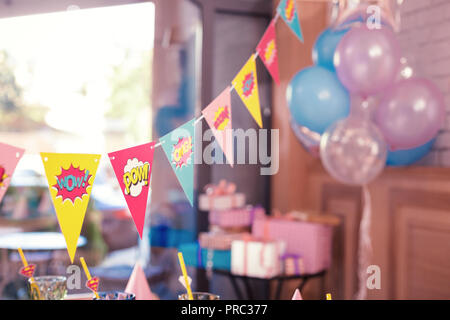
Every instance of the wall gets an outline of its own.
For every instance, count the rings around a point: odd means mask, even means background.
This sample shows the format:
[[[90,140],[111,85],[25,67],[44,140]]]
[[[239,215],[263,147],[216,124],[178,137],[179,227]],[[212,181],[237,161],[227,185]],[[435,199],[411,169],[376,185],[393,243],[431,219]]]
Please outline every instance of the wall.
[[[447,116],[445,124],[438,137],[433,149],[419,164],[430,166],[442,166],[446,167],[450,166],[450,41],[450,1],[446,0],[406,0],[401,7],[401,30],[398,37],[404,56],[411,62],[416,75],[426,77],[432,80],[440,89],[445,94],[445,98],[447,110]]]
[[[442,283],[448,283],[448,239],[450,223],[448,193],[450,172],[447,168],[410,167],[406,168],[388,168],[369,187],[372,198],[372,209],[373,217],[371,230],[374,252],[371,261],[382,268],[382,289],[369,291],[369,299],[393,299],[448,298],[449,290]],[[285,96],[286,87],[292,76],[299,70],[311,64],[311,48],[318,35],[327,25],[326,6],[321,2],[306,2],[298,0],[297,4],[300,14],[305,43],[299,43],[282,23],[277,29],[277,42],[280,58],[280,86],[273,86],[273,128],[280,128],[280,172],[272,178],[272,205],[284,212],[295,209],[308,209],[312,211],[336,213],[343,221],[336,230],[333,245],[333,263],[323,283],[314,279],[305,287],[304,298],[311,299],[323,297],[323,292],[331,292],[336,299],[352,299],[357,288],[357,248],[360,218],[362,209],[361,189],[354,187],[343,186],[330,177],[322,167],[319,159],[314,159],[302,148],[290,129]],[[414,64],[418,74],[432,79],[445,94],[446,102],[450,107],[450,45],[448,41],[450,37],[450,0],[405,0],[402,9],[403,28],[398,37],[403,51]],[[450,120],[447,120],[445,129],[441,132],[433,151],[422,163],[428,166],[448,166],[450,162]],[[275,6],[279,0],[273,0]]]
[[[283,21],[278,21],[276,26],[277,46],[279,57],[279,63],[280,85],[273,84],[272,128],[279,129],[279,172],[272,177],[271,196],[272,208],[276,208],[283,212],[304,207],[306,200],[306,193],[309,187],[306,181],[310,164],[320,161],[315,159],[304,149],[296,138],[289,124],[290,118],[286,101],[286,89],[293,76],[300,70],[313,64],[311,54],[313,45],[317,37],[326,27],[328,22],[327,15],[327,4],[323,2],[309,2],[297,1],[297,7],[300,14],[301,26],[305,43],[301,43]],[[279,1],[273,0],[275,7]]]

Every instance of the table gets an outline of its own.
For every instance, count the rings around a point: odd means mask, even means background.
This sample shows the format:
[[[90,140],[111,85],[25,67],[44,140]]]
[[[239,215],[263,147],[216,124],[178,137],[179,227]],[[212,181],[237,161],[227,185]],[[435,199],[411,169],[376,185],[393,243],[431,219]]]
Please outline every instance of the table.
[[[16,252],[10,258],[9,251],[15,251],[20,247],[25,251],[33,251],[27,255],[29,256],[35,254],[36,259],[47,264],[51,262],[52,258],[51,251],[61,250],[66,249],[66,243],[64,237],[61,233],[53,232],[14,232],[0,235],[0,250],[1,254],[0,269],[0,297],[2,296],[5,286],[16,277],[18,273],[18,269],[13,266],[14,261],[21,263],[18,253]],[[86,237],[80,236],[76,245],[79,247],[86,245],[87,241]],[[33,262],[33,258],[29,258],[30,262]],[[36,257],[37,254],[40,258]]]
[[[267,281],[265,282],[269,283],[272,281],[277,281],[277,285],[275,295],[275,300],[280,300],[283,282],[289,280],[301,280],[300,285],[299,283],[298,288],[301,292],[304,286],[309,279],[318,277],[322,277],[326,274],[326,270],[324,270],[314,274],[290,275],[288,276],[278,276],[270,278],[258,278],[232,274],[230,271],[222,270],[213,270],[214,273],[226,276],[229,278],[236,295],[237,299],[243,300],[243,296],[241,291],[237,283],[237,278],[243,281],[248,301],[249,300],[253,300],[254,298],[253,292],[250,285],[249,280]]]

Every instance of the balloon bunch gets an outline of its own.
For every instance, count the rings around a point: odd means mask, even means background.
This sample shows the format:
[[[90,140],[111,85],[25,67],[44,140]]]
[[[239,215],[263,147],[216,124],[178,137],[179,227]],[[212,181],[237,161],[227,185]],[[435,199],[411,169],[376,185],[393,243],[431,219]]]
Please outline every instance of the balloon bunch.
[[[443,96],[433,83],[426,79],[407,76],[403,76],[402,57],[394,32],[388,24],[383,24],[379,29],[370,29],[359,16],[336,27],[327,29],[317,38],[313,51],[314,65],[303,69],[294,76],[287,89],[287,99],[292,118],[292,127],[305,148],[311,152],[320,147],[320,157],[324,166],[333,177],[344,183],[358,185],[364,185],[373,180],[383,169],[385,165],[408,165],[420,159],[430,150],[436,136],[443,123],[445,116],[445,109]]]

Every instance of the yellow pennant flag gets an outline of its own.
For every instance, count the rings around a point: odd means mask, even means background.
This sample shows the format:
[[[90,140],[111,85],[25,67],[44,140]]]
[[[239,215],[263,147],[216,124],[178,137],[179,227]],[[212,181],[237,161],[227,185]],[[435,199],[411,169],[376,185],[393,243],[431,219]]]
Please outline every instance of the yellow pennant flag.
[[[235,77],[232,82],[234,88],[257,123],[261,129],[262,127],[262,122],[258,88],[256,67],[255,58],[254,54],[253,54]]]
[[[61,231],[65,238],[68,252],[72,263],[74,259],[78,240],[83,223],[91,192],[100,158],[100,155],[92,154],[74,154],[52,153],[41,153],[52,200],[54,205]]]

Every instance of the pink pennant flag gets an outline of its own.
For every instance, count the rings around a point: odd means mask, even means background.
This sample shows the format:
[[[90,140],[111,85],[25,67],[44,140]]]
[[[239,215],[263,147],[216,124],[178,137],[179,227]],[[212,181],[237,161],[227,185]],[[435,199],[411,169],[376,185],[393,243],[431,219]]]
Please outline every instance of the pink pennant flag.
[[[276,41],[275,26],[275,22],[273,19],[272,21],[266,30],[262,38],[257,46],[256,50],[260,58],[277,84],[279,84],[278,54],[277,50]]]
[[[149,143],[133,147],[114,152],[108,154],[113,168],[133,219],[140,237],[142,240],[142,234],[145,220],[145,216],[147,205],[154,151],[154,142]]]
[[[0,202],[1,202],[10,184],[12,176],[14,172],[18,162],[23,155],[25,151],[24,149],[18,148],[4,143],[0,143]]]
[[[300,289],[296,289],[292,298],[292,300],[303,300],[303,299],[299,290]]]
[[[222,149],[227,159],[232,167],[234,164],[234,151],[233,147],[232,124],[231,104],[230,91],[230,87],[227,87],[220,95],[205,108],[202,112],[217,141]]]
[[[152,292],[148,283],[144,272],[142,268],[138,262],[134,268],[126,287],[125,292],[135,294],[137,300],[157,300],[157,299]]]

